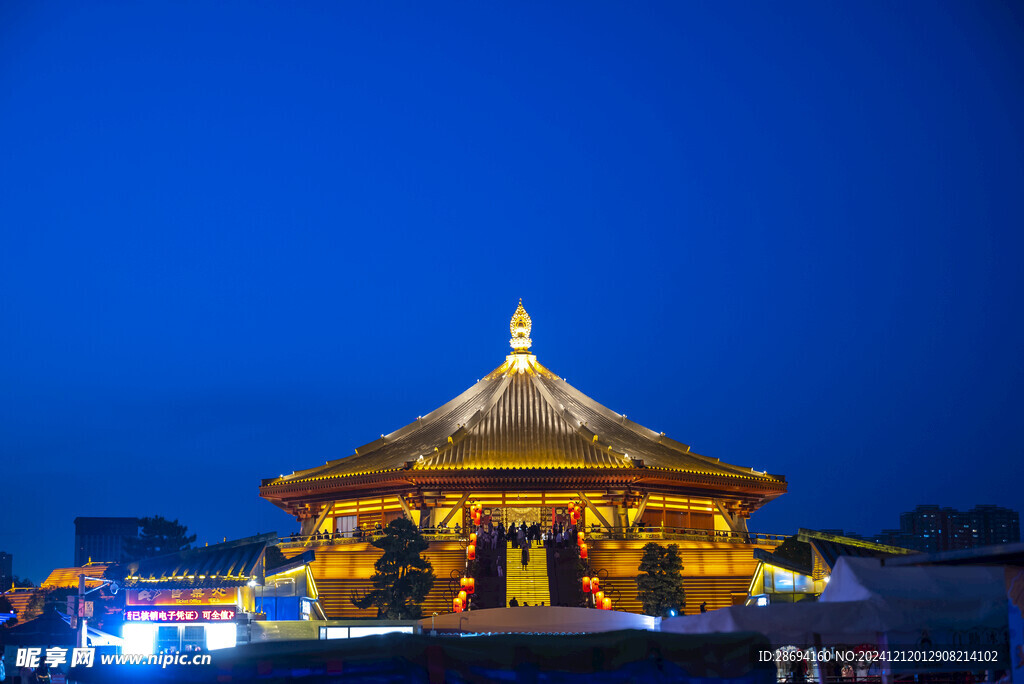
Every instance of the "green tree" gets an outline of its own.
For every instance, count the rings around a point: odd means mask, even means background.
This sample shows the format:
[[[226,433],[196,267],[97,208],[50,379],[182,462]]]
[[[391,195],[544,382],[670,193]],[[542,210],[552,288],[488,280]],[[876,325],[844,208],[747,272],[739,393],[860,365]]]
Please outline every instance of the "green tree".
[[[126,537],[124,547],[125,561],[135,561],[189,549],[196,539],[196,534],[188,535],[188,530],[186,526],[179,524],[178,520],[169,521],[161,516],[140,518],[139,522],[141,530],[138,538]]]
[[[435,578],[431,563],[420,555],[428,548],[428,543],[415,525],[405,518],[398,518],[387,525],[382,536],[372,541],[372,545],[383,550],[383,554],[375,563],[376,571],[372,578],[374,589],[362,597],[351,596],[352,603],[362,610],[376,605],[379,618],[394,619],[415,619],[421,617],[422,611],[420,605],[434,584]]]
[[[685,605],[685,595],[681,572],[683,568],[678,546],[674,544],[664,547],[652,541],[644,546],[642,559],[638,569],[636,581],[638,588],[638,599],[642,602],[644,613],[653,616],[668,616],[672,610],[679,612]]]

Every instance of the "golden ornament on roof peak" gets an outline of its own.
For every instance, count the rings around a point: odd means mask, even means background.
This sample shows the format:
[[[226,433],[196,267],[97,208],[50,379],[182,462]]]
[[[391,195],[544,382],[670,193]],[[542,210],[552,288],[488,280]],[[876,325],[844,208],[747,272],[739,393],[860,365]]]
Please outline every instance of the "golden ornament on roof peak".
[[[510,346],[517,352],[528,350],[533,343],[529,336],[532,328],[532,323],[530,318],[523,306],[520,298],[518,306],[511,319],[510,326],[510,330],[512,337],[510,341]]]

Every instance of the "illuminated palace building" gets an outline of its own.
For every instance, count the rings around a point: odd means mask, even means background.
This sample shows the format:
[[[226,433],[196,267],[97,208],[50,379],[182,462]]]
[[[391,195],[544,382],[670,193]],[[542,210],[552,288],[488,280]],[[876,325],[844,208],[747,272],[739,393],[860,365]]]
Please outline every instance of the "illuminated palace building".
[[[583,511],[578,528],[584,531],[590,569],[602,578],[602,588],[614,609],[641,612],[635,582],[643,546],[651,540],[680,545],[689,614],[705,603],[711,609],[744,602],[756,564],[754,549],[772,549],[782,539],[748,532],[747,520],[760,506],[786,492],[785,478],[692,453],[688,446],[642,426],[592,400],[539,363],[531,350],[531,320],[520,303],[511,321],[511,352],[500,366],[454,399],[410,424],[355,450],[354,455],[262,482],[260,495],[297,517],[303,537],[281,544],[288,557],[315,546],[317,559],[311,564],[324,610],[331,619],[375,615],[375,611],[355,608],[350,597],[369,589],[374,562],[381,552],[367,543],[378,525],[404,515],[418,525],[431,541],[427,554],[438,580],[423,606],[424,614],[451,611],[459,576],[467,571],[468,534],[524,522],[547,531],[570,522],[569,506]],[[577,538],[567,545],[534,543],[527,569],[510,541],[492,542],[487,535],[479,535],[479,569],[469,568],[483,590],[473,603],[477,608],[503,606],[515,596],[520,603],[582,605],[575,565],[580,553]],[[473,509],[477,510],[481,527],[474,526]]]

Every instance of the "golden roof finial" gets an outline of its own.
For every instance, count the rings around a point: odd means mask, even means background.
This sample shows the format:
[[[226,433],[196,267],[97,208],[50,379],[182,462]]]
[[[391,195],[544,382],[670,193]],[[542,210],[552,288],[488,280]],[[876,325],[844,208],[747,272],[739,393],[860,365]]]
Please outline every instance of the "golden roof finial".
[[[512,317],[510,324],[510,330],[512,337],[510,341],[510,345],[514,351],[519,352],[528,350],[533,343],[529,336],[532,328],[531,320],[524,308],[520,297],[518,306]]]

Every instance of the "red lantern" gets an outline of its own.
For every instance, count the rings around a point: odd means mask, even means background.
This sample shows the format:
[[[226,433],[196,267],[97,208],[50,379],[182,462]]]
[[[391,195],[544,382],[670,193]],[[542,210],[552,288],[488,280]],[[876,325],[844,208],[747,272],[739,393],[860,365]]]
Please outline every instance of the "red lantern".
[[[596,576],[591,578],[591,582],[592,592],[596,592],[600,590],[600,577]]]
[[[467,582],[467,578],[465,577],[461,577],[460,580],[460,588],[465,588]]]
[[[588,577],[582,577],[582,589],[583,593],[591,593],[591,579]]]
[[[609,598],[604,598],[602,602],[602,606],[603,610],[610,610],[611,608],[611,599]]]
[[[578,544],[583,544],[584,542],[584,532],[579,530],[577,534],[578,538]]]
[[[470,544],[475,545],[477,540],[477,535],[475,532],[470,534]]]
[[[453,599],[453,612],[459,613],[463,611],[463,604],[460,598],[457,597]]]
[[[476,550],[475,545],[468,545],[467,548],[467,556],[468,560],[475,560]]]
[[[595,607],[600,608],[602,607],[602,602],[604,599],[604,591],[595,591],[594,594]]]
[[[588,558],[588,550],[586,544],[580,544],[579,549],[580,554],[580,558],[584,559]]]
[[[475,593],[475,578],[467,578],[466,582],[465,587],[466,592],[470,595]]]

